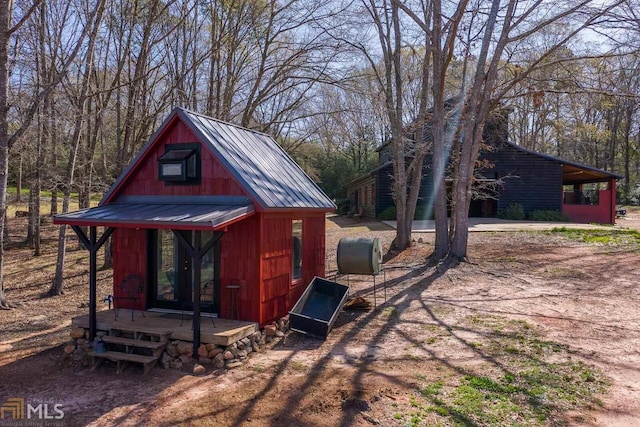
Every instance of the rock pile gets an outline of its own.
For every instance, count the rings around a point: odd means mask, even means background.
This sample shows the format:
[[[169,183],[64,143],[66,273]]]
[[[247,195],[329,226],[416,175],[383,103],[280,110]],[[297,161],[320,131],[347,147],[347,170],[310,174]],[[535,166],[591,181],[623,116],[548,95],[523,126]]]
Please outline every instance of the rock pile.
[[[203,366],[212,366],[216,369],[233,369],[240,366],[251,355],[271,346],[281,339],[289,329],[289,321],[287,317],[267,325],[263,329],[227,346],[220,346],[213,344],[202,344],[198,349],[198,363]],[[168,343],[162,358],[162,364],[165,369],[181,369],[187,361],[191,361],[192,349],[192,342],[176,341]],[[199,367],[197,372],[203,372]]]
[[[88,354],[92,349],[92,344],[88,340],[88,332],[83,328],[73,327],[70,332],[70,337],[71,339],[63,348],[65,358],[69,359],[69,366],[88,366],[90,361]]]

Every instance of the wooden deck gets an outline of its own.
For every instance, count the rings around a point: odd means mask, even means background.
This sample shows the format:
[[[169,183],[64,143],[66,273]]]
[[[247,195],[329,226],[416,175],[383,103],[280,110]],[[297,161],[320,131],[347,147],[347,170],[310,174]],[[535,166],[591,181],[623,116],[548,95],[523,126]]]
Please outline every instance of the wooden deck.
[[[181,325],[181,313],[170,313],[144,312],[144,318],[141,311],[134,312],[134,318],[132,322],[130,311],[122,308],[116,320],[113,310],[97,312],[97,330],[107,331],[114,329],[133,332],[170,333],[169,339],[193,342],[192,315],[184,314],[184,320]],[[226,346],[248,336],[258,330],[258,323],[215,318],[201,317],[201,343],[209,343]],[[71,324],[75,327],[89,328],[89,314],[73,318]]]

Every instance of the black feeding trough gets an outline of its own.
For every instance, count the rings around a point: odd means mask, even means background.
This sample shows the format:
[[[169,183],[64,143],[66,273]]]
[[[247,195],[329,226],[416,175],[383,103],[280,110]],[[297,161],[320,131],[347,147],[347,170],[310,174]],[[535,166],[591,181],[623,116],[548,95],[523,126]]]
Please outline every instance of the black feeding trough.
[[[339,312],[346,301],[348,297],[348,286],[342,285],[319,277],[315,277],[306,289],[291,311],[289,315],[291,329],[300,332],[325,339],[334,324]]]

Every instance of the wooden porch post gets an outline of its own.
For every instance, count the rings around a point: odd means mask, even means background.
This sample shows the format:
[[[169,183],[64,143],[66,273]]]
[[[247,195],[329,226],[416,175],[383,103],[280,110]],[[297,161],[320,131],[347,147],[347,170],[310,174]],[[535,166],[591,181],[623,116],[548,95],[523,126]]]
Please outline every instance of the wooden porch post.
[[[616,187],[617,183],[616,179],[609,179],[609,185],[608,185],[610,192],[610,207],[609,211],[610,217],[610,224],[615,225],[616,217],[616,211],[617,193],[617,189]]]
[[[112,234],[115,228],[107,227],[100,239],[97,239],[97,226],[90,226],[90,231],[88,238],[83,229],[78,226],[72,226],[72,228],[82,243],[89,252],[90,258],[89,293],[90,302],[89,321],[89,342],[95,338],[97,326],[96,306],[97,302],[97,252]]]
[[[200,320],[200,299],[201,291],[200,287],[201,279],[201,260],[204,253],[200,252],[201,244],[201,231],[196,229],[194,237],[194,247],[195,251],[192,262],[193,266],[193,279],[194,283],[193,288],[193,331],[194,335],[193,344],[193,357],[197,359],[198,353],[198,349],[200,345],[200,328],[201,324]]]
[[[90,307],[89,318],[89,341],[93,342],[93,340],[96,334],[97,326],[96,312],[97,296],[97,249],[95,248],[97,235],[96,226],[90,226],[90,233],[89,238],[90,246],[89,253],[90,259],[89,292],[90,301],[89,303]]]
[[[201,289],[200,289],[202,257],[217,243],[224,234],[224,232],[214,232],[213,237],[203,245],[201,245],[201,230],[194,230],[194,246],[189,242],[179,230],[172,230],[173,233],[192,259],[193,279],[193,327],[193,349],[192,358],[198,359],[198,349],[200,345],[200,313],[200,301]]]

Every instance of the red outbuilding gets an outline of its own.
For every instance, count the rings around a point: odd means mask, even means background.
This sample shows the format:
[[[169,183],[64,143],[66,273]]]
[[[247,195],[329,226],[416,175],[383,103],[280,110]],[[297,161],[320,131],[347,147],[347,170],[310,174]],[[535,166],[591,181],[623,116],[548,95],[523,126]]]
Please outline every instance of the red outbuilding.
[[[114,302],[116,307],[143,310],[193,312],[194,341],[198,341],[200,313],[209,313],[222,318],[254,321],[262,325],[287,314],[314,276],[325,276],[325,214],[335,209],[335,205],[309,177],[270,136],[176,107],[110,189],[97,207],[56,215],[54,223],[71,225],[90,252],[90,333],[92,339],[96,328],[96,252],[109,236],[113,236],[114,284]],[[127,280],[136,282],[135,296],[124,284]],[[99,237],[97,227],[105,227]]]

